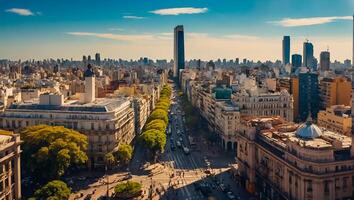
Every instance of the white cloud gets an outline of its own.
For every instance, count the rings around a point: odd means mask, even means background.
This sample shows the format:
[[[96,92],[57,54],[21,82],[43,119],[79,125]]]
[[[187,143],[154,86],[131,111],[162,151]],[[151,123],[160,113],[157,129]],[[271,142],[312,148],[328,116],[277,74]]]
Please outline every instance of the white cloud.
[[[129,34],[119,34],[105,33],[101,33],[83,32],[67,32],[66,34],[75,36],[92,37],[107,39],[115,40],[120,41],[134,42],[137,41],[144,41],[151,40],[155,38],[155,36],[151,34]]]
[[[285,18],[279,21],[273,21],[267,22],[274,24],[286,27],[308,26],[330,23],[339,20],[351,20],[354,18],[351,16],[333,16],[331,17],[321,17],[303,18]]]
[[[202,8],[186,7],[182,7],[180,8],[176,8],[160,9],[152,11],[149,12],[155,14],[160,15],[173,15],[190,14],[195,14],[204,13],[208,11],[208,8]]]
[[[10,8],[12,9],[7,9],[6,12],[8,12],[16,14],[23,16],[30,16],[35,15],[32,11],[28,9],[16,8]]]
[[[143,19],[146,17],[136,16],[131,15],[127,15],[122,17],[125,19]]]

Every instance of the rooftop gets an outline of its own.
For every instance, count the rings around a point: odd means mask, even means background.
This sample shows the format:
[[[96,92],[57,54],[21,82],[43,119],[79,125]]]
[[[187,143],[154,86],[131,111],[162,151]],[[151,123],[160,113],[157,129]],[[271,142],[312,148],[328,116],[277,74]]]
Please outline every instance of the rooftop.
[[[102,99],[97,99],[93,102],[81,104],[76,100],[77,101],[67,101],[64,105],[60,106],[54,105],[41,105],[38,103],[33,102],[16,104],[12,104],[8,109],[9,110],[44,110],[63,111],[76,112],[74,111],[87,112],[110,112],[120,107],[120,106],[128,101],[126,98],[116,98],[112,99],[108,98],[100,98]]]
[[[291,142],[296,143],[300,146],[304,148],[315,149],[329,149],[327,148],[338,150],[344,149],[348,149],[351,145],[351,137],[346,136],[341,134],[330,131],[322,127],[318,127],[317,125],[307,122],[301,125],[284,121],[279,117],[243,117],[244,122],[252,124],[253,127],[258,127],[258,136],[275,145],[286,149],[287,145],[287,142]]]

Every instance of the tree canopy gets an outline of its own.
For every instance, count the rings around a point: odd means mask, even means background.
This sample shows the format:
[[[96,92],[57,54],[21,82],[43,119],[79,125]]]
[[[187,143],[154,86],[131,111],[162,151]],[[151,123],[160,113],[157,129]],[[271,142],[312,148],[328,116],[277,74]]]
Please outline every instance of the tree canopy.
[[[121,144],[118,149],[117,154],[118,160],[120,160],[123,164],[127,164],[131,159],[132,158],[133,150],[132,146],[131,146],[128,144]]]
[[[159,101],[156,103],[155,108],[149,117],[144,127],[143,132],[139,137],[139,141],[147,148],[155,154],[159,151],[163,152],[166,142],[166,137],[165,133],[168,122],[168,111],[171,103],[170,98],[172,92],[172,88],[168,85],[165,85],[161,91]]]
[[[156,130],[152,129],[152,130],[145,131],[140,137],[140,141],[145,145],[145,147],[153,151],[154,152],[159,151],[163,151],[166,143],[166,137],[165,133],[158,130]]]
[[[49,182],[41,188],[35,191],[34,196],[35,197],[29,199],[36,200],[68,200],[71,193],[71,189],[63,182],[59,180],[54,180],[50,182]]]
[[[151,120],[159,119],[163,120],[167,125],[168,123],[168,115],[167,111],[160,109],[155,109],[151,114],[148,120],[148,122],[153,121]]]
[[[116,164],[116,159],[112,153],[110,152],[108,153],[106,153],[104,159],[106,166],[110,168],[111,167],[115,164]]]
[[[125,183],[120,183],[116,185],[114,189],[115,193],[114,196],[122,198],[131,198],[140,195],[142,191],[142,186],[141,184],[137,182],[128,181]]]
[[[70,166],[77,166],[85,164],[88,159],[86,152],[88,142],[86,136],[76,131],[59,126],[38,125],[34,126],[28,127],[20,131],[21,138],[24,142],[21,146],[23,151],[21,158],[22,158],[25,171],[29,173],[39,180],[53,180],[61,177]],[[47,173],[43,173],[44,170]]]
[[[160,119],[156,119],[149,122],[149,123],[145,125],[144,130],[144,131],[154,129],[164,132],[166,129],[166,123],[162,120]]]

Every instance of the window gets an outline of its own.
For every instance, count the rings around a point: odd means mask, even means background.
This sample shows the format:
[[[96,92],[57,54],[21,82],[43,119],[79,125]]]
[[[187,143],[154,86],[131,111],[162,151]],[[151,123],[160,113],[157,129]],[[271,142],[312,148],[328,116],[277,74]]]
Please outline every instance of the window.
[[[343,180],[343,190],[346,190],[348,187],[348,177],[344,177]]]
[[[312,186],[312,182],[313,181],[309,180],[307,182],[307,192],[311,192],[310,193],[313,191]]]

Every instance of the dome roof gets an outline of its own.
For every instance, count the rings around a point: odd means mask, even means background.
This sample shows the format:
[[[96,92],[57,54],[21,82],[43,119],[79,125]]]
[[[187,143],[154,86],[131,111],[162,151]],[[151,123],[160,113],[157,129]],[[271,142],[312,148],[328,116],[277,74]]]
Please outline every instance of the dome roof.
[[[84,77],[94,77],[95,75],[93,71],[92,66],[90,64],[87,66],[87,70],[84,72]]]
[[[311,119],[308,119],[307,122],[303,123],[297,130],[296,132],[296,136],[301,138],[308,139],[312,139],[320,137],[322,135],[322,131],[321,130],[317,125],[313,124]]]

